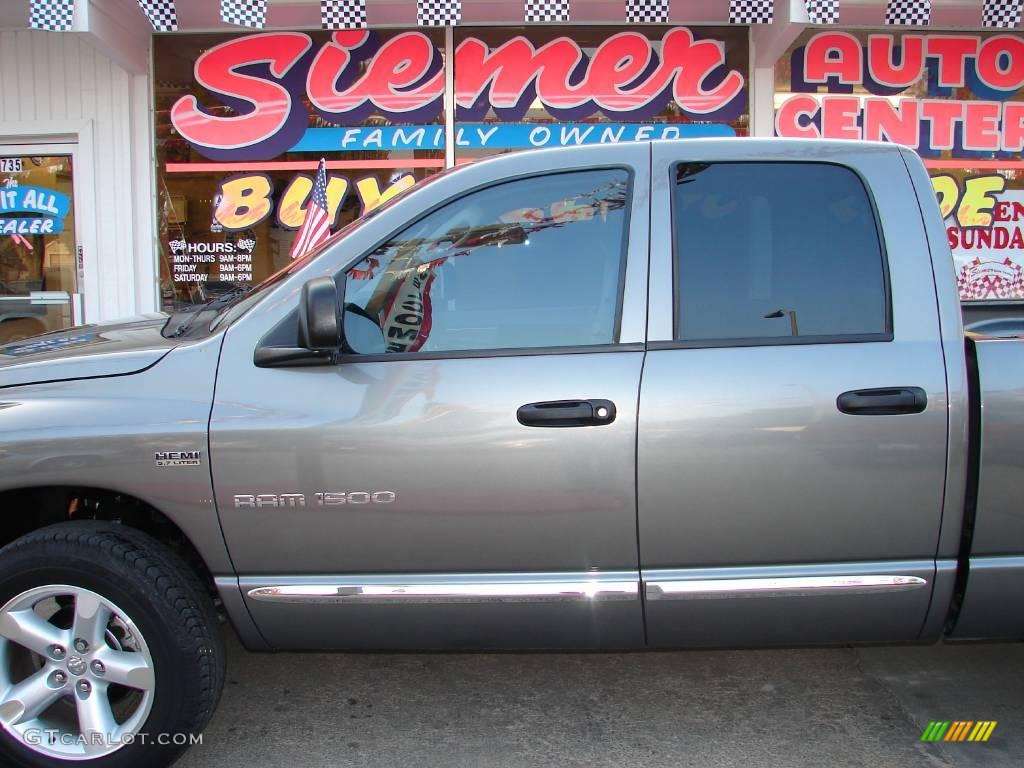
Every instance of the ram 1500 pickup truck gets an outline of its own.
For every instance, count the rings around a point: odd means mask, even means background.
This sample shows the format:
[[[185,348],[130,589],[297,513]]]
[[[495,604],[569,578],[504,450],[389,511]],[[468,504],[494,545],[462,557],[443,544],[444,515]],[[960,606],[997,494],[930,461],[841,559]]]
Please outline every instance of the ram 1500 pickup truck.
[[[440,174],[360,219],[244,295],[227,296],[196,311],[79,328],[0,346],[0,748],[20,765],[156,766],[174,759],[182,745],[135,738],[135,734],[195,734],[209,720],[225,677],[218,611],[251,649],[616,649],[934,642],[944,638],[1011,638],[1024,636],[1024,513],[1021,506],[1024,350],[1011,336],[965,335],[949,247],[927,172],[914,152],[883,144],[728,139],[624,144],[506,155]]]

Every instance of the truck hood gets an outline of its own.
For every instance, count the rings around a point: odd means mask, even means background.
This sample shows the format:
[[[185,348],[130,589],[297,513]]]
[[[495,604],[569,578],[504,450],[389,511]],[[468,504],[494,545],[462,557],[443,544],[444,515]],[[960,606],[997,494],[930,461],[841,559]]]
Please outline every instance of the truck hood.
[[[169,319],[167,314],[155,313],[114,322],[81,326],[0,345],[0,388],[45,382],[132,374],[152,366],[180,342],[162,337],[161,330]]]

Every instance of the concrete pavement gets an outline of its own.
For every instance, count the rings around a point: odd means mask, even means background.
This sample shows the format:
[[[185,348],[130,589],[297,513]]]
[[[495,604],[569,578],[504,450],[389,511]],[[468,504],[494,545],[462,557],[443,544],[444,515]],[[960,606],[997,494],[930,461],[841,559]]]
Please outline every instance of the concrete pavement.
[[[178,763],[183,768],[322,768],[339,766],[453,768],[633,768],[745,766],[791,768],[806,766],[904,768],[1009,768],[1024,765],[1024,644],[607,654],[249,654],[229,632],[229,674],[220,707],[203,740]],[[932,719],[999,721],[988,743],[923,744],[918,739]]]

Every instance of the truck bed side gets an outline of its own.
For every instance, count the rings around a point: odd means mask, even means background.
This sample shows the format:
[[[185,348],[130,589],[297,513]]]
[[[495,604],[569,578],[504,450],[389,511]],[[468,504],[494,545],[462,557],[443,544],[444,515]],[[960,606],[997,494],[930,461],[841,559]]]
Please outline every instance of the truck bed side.
[[[1022,500],[1022,479],[1024,475],[1024,339],[975,336],[971,334],[966,342],[976,425],[972,430],[977,464],[976,481],[968,483],[965,547],[960,566],[966,577],[961,607],[951,636],[958,638],[996,638],[1024,636],[1024,528],[1024,504]]]

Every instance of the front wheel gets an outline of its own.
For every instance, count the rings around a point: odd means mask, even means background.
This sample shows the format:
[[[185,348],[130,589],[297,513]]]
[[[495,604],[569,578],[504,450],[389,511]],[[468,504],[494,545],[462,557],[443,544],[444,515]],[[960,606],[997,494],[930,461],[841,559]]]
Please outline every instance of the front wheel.
[[[119,525],[95,522],[58,523],[31,533],[0,550],[0,751],[15,764],[34,768],[76,765],[91,768],[121,768],[169,765],[198,735],[214,711],[224,679],[224,653],[210,599],[181,560],[152,537]]]

